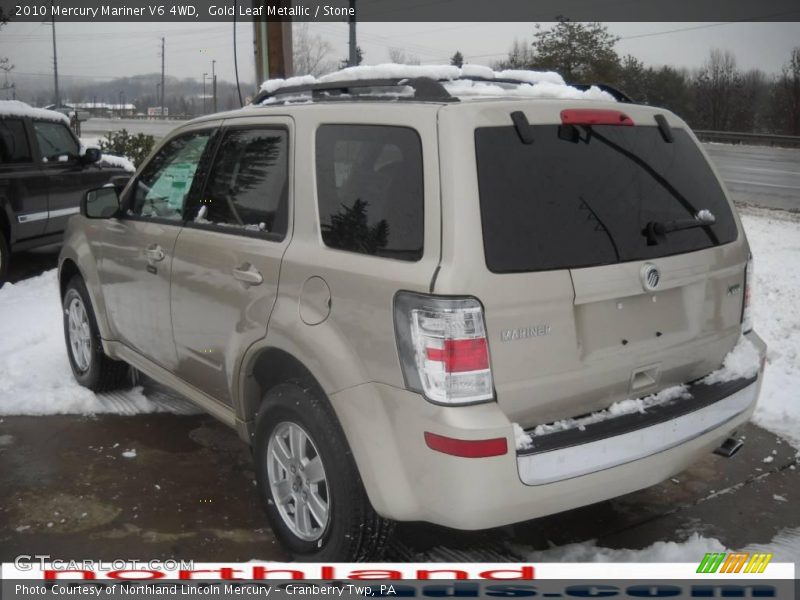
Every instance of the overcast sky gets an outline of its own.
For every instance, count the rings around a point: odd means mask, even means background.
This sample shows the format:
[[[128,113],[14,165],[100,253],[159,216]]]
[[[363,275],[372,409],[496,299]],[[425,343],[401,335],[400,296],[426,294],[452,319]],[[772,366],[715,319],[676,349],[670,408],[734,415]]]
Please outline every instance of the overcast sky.
[[[57,23],[57,38],[60,74],[66,84],[72,77],[98,77],[106,79],[160,71],[160,37],[166,37],[166,72],[170,75],[201,79],[204,72],[211,73],[211,60],[216,60],[217,76],[224,80],[234,81],[232,27],[230,23]],[[611,31],[622,38],[616,47],[620,54],[631,53],[647,64],[696,68],[706,60],[710,49],[716,47],[733,51],[742,69],[760,68],[769,73],[777,73],[786,62],[792,47],[800,44],[800,23],[608,23]],[[533,23],[424,23],[363,23],[358,25],[358,42],[364,51],[366,64],[387,62],[389,47],[399,47],[416,56],[425,64],[445,62],[458,49],[470,63],[489,64],[503,57],[514,39],[532,41]],[[12,23],[0,31],[0,56],[8,56],[17,73],[52,77],[52,41],[50,23]],[[239,23],[238,30],[239,73],[242,81],[252,81],[254,77],[252,50],[252,23]],[[328,39],[334,49],[332,58],[341,59],[347,55],[347,26],[343,23],[310,24],[311,31]]]

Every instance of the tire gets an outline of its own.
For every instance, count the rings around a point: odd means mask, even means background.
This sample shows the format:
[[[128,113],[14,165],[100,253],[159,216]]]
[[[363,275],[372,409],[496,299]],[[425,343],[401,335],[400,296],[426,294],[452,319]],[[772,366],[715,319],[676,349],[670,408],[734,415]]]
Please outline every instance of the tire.
[[[5,235],[1,229],[0,231],[0,287],[1,289],[6,281],[10,256],[10,249]]]
[[[351,562],[374,560],[380,557],[393,529],[393,523],[378,516],[370,504],[345,437],[327,400],[294,382],[277,385],[267,393],[257,416],[254,449],[257,482],[260,496],[274,533],[296,560],[318,562],[334,561]],[[299,433],[307,438],[301,443],[293,448],[289,438]],[[327,517],[319,509],[327,503]],[[283,467],[275,451],[282,455]]]
[[[130,368],[126,363],[113,360],[106,356],[103,350],[101,340],[94,313],[84,281],[80,276],[76,275],[68,282],[63,301],[63,314],[64,332],[67,352],[74,377],[81,385],[95,392],[103,392],[130,386],[131,381]]]

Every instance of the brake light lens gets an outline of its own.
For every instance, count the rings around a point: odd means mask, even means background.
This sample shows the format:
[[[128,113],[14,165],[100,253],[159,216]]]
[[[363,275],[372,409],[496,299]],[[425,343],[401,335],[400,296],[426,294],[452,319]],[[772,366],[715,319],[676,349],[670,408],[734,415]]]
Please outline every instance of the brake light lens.
[[[634,122],[631,117],[621,111],[605,109],[565,109],[560,112],[562,125],[604,125],[633,126]]]
[[[753,330],[753,310],[751,305],[752,299],[752,285],[754,274],[753,258],[751,254],[748,259],[745,274],[743,302],[742,316],[741,325],[742,333],[747,333]]]
[[[452,405],[489,401],[494,399],[494,389],[482,307],[476,298],[445,298],[409,292],[399,292],[395,298],[395,326],[399,354],[406,386],[410,390],[421,393],[431,402]]]

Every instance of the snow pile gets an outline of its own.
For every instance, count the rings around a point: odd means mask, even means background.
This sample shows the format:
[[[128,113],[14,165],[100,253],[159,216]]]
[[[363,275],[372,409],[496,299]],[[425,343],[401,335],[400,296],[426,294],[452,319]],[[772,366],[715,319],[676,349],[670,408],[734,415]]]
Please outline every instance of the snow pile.
[[[516,450],[525,450],[529,449],[533,447],[533,443],[531,438],[518,423],[512,423],[515,438],[515,442]]]
[[[784,438],[800,451],[800,399],[797,392],[800,383],[800,283],[800,217],[787,212],[748,208],[739,210],[754,258],[754,284],[751,292],[755,331],[768,343],[767,362],[759,400],[753,419],[759,425]]]
[[[444,86],[451,95],[459,97],[515,97],[616,101],[611,95],[594,86],[584,91],[567,85],[559,74],[552,72],[545,72],[510,70],[496,72],[486,66],[465,64],[461,68],[450,65],[418,65],[382,64],[381,65],[349,67],[318,78],[309,75],[285,79],[274,79],[265,81],[260,88],[262,92],[273,93],[285,87],[318,83],[380,79],[410,79],[424,77],[444,82]],[[510,87],[508,83],[472,81],[468,77],[479,77],[487,79],[512,79],[520,81],[519,85]]]
[[[760,357],[759,352],[754,344],[744,337],[740,337],[733,349],[726,355],[721,368],[713,372],[701,380],[700,382],[708,385],[732,381],[743,378],[748,379],[754,377],[758,372],[760,364]]]
[[[287,79],[273,79],[265,81],[261,86],[261,91],[271,93],[283,87],[291,87],[301,85],[309,85],[319,82],[313,75],[305,75],[301,76],[291,77]]]
[[[453,82],[447,82],[443,85],[451,95],[461,98],[468,97],[524,97],[529,98],[552,99],[615,101],[611,95],[594,86],[585,91],[566,85],[543,81],[534,85],[524,84],[510,88],[504,87],[498,84],[467,80],[458,80]]]
[[[120,156],[106,154],[102,154],[98,164],[121,168],[131,173],[134,173],[136,169],[132,162],[128,158]]]
[[[121,168],[131,173],[135,172],[136,168],[130,159],[124,156],[120,156],[112,154],[103,154],[97,164],[102,165]],[[83,155],[87,148],[95,148],[99,150],[99,138],[81,138],[80,143],[80,154]]]
[[[561,75],[555,72],[551,71],[512,70],[504,70],[495,73],[495,77],[502,79],[511,79],[524,81],[530,84],[535,84],[544,82],[551,83],[558,85],[567,85]]]
[[[533,441],[536,437],[573,429],[583,430],[586,426],[624,415],[635,413],[644,413],[648,409],[655,406],[667,404],[676,400],[690,397],[687,386],[679,385],[667,388],[655,394],[635,399],[627,399],[614,403],[606,409],[590,414],[584,417],[564,419],[553,423],[538,425],[528,437]]]
[[[696,565],[699,557],[707,553],[733,551],[724,546],[719,540],[702,536],[694,532],[689,538],[682,542],[660,541],[642,549],[617,549],[598,547],[595,540],[565,545],[542,551],[534,551],[528,548],[518,548],[527,560],[533,562],[601,562],[646,563],[650,562],[669,563],[681,563],[692,562]],[[773,562],[800,562],[800,528],[781,530],[769,544],[752,544],[738,551],[747,552],[768,552],[774,554]]]
[[[6,316],[0,320],[0,399],[0,415],[92,414],[103,413],[128,414],[156,412],[173,412],[186,413],[186,406],[153,401],[143,396],[141,387],[119,393],[98,395],[75,383],[68,361],[63,331],[61,306],[55,269],[16,284],[6,284],[0,291],[0,313]]]
[[[646,548],[638,550],[630,549],[616,549],[599,547],[594,540],[565,545],[542,551],[530,551],[524,552],[526,559],[533,562],[657,562],[679,563],[691,560],[695,561],[706,553],[713,552],[724,552],[728,550],[716,539],[704,537],[694,532],[685,542],[659,541]]]
[[[58,112],[50,110],[37,108],[32,107],[26,103],[14,100],[0,100],[0,118],[7,117],[26,117],[57,122],[62,122],[69,126],[69,119],[64,115]]]

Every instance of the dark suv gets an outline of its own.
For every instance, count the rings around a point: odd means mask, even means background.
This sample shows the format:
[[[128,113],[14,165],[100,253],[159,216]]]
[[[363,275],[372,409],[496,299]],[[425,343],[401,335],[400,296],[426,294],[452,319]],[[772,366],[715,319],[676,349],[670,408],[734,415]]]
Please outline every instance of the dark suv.
[[[0,101],[0,286],[4,283],[11,253],[61,242],[68,218],[79,211],[79,204],[86,190],[106,184],[115,176],[130,176],[129,169],[121,166],[125,162],[115,160],[113,165],[104,160],[99,150],[92,148],[82,151],[81,144],[69,127],[69,119],[57,112],[33,108],[24,103],[15,101]]]

